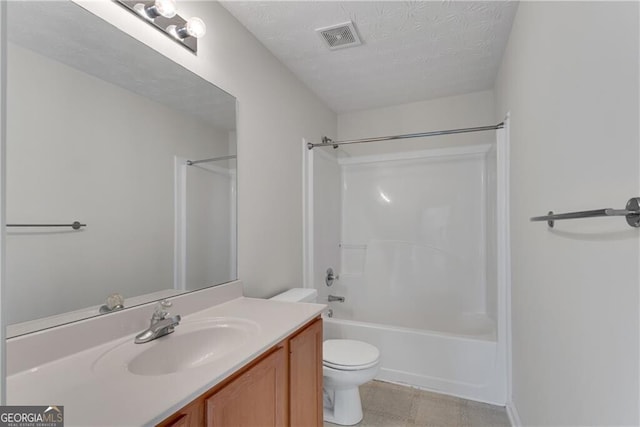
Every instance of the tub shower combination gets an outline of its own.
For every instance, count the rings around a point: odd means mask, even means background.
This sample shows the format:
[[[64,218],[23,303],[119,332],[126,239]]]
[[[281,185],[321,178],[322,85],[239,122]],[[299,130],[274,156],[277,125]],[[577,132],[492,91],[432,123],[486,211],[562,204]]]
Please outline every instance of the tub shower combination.
[[[506,362],[504,292],[498,279],[498,228],[497,143],[462,146],[440,149],[346,156],[327,142],[308,150],[305,161],[306,189],[306,286],[318,289],[319,301],[330,304],[331,316],[325,318],[325,339],[345,338],[364,341],[379,348],[381,368],[377,378],[480,401],[504,405],[506,397]],[[326,280],[328,266],[334,269],[334,281]],[[344,301],[328,301],[330,295],[344,297]]]

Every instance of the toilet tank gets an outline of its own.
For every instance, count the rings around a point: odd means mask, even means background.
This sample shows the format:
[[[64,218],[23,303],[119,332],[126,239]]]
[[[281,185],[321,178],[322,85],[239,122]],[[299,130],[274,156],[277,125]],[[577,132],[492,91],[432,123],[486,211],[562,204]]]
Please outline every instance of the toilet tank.
[[[293,302],[316,302],[317,298],[317,290],[312,288],[294,288],[286,291],[275,296],[269,299],[273,300]]]

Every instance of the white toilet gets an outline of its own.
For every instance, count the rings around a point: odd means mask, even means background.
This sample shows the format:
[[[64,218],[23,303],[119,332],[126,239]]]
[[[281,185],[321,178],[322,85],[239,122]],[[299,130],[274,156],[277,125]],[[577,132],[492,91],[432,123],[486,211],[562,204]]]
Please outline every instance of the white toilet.
[[[361,421],[363,417],[362,408],[359,391],[359,386],[373,379],[379,370],[379,350],[374,346],[360,341],[344,339],[330,339],[323,342],[323,381],[324,403],[324,420],[338,425],[354,425]],[[295,288],[270,298],[274,300],[297,302],[316,302],[318,290],[305,288]]]

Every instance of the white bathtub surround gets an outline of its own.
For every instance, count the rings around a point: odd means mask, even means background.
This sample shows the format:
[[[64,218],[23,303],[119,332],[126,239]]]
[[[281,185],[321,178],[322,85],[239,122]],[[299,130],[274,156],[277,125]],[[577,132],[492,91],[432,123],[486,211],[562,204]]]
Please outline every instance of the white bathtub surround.
[[[414,140],[409,151],[390,151],[396,141],[389,141],[385,149],[364,148],[349,153],[315,148],[306,158],[312,181],[307,183],[309,220],[315,232],[309,243],[307,286],[315,286],[323,303],[329,294],[345,297],[345,303],[329,303],[334,316],[325,323],[325,338],[347,338],[371,343],[381,350],[381,369],[378,378],[499,405],[505,405],[507,376],[506,289],[504,246],[505,229],[498,232],[498,223],[506,228],[504,171],[506,141],[504,130],[476,135],[484,143],[433,148],[421,151]],[[324,284],[324,275],[329,260],[341,277],[330,288]],[[331,227],[337,223],[342,227],[339,238]],[[491,99],[476,94],[474,101]],[[375,136],[361,133],[350,137]]]
[[[482,402],[504,405],[504,366],[499,365],[497,356],[498,346],[496,341],[455,334],[449,334],[370,323],[330,318],[325,318],[324,329],[326,338],[342,338],[360,340],[371,344],[380,349],[380,372],[375,378],[395,383],[400,383]]]
[[[341,223],[341,171],[340,166],[337,162],[337,150],[320,149],[308,150],[306,146],[306,141],[303,141],[304,213],[305,222],[304,231],[304,283],[324,283],[327,268],[331,267],[339,274],[340,254],[336,249],[340,241]]]
[[[418,329],[434,330],[439,318],[479,317],[480,312],[486,316],[485,271],[486,198],[484,157],[490,146],[420,151],[373,156],[352,157],[341,161],[343,189],[342,194],[341,279],[330,291],[346,297],[345,303],[333,305],[336,317]],[[322,293],[329,291],[324,285]]]
[[[12,341],[26,341],[25,336],[9,340],[7,354],[10,362],[17,357],[31,358],[18,368],[14,361],[11,374],[7,379],[8,405],[21,405],[54,402],[65,405],[65,425],[74,426],[151,425],[159,422],[222,380],[319,314],[325,306],[316,304],[301,304],[246,298],[232,294],[228,287],[218,296],[221,303],[202,310],[202,291],[177,297],[172,312],[183,315],[182,324],[192,324],[206,319],[233,318],[258,324],[259,332],[250,340],[213,362],[176,373],[157,376],[151,375],[135,375],[121,368],[106,369],[104,364],[98,363],[105,354],[119,345],[143,346],[152,344],[133,345],[134,335],[148,326],[149,310],[132,309],[127,313],[92,319],[26,336],[32,341],[38,341],[34,348],[55,348],[75,344],[76,350],[62,354],[52,354],[36,363],[25,346],[17,346]],[[79,350],[80,341],[91,341],[90,333],[100,334],[115,329],[120,335],[95,342]],[[143,315],[145,320],[144,327],[126,323],[126,329],[137,328],[133,331],[124,332],[124,318],[131,319]],[[122,317],[118,322],[104,323],[110,318]],[[66,329],[66,335],[54,329]],[[193,301],[185,301],[190,295]],[[180,326],[176,326],[177,337]],[[242,288],[238,283],[235,290]]]

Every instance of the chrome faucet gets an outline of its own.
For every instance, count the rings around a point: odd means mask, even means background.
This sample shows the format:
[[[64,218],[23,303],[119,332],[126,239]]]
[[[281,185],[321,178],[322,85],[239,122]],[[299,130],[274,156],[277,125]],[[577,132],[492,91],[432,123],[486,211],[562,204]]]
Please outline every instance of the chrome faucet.
[[[328,295],[328,302],[335,302],[333,301],[341,302],[341,303],[345,301],[345,297],[341,296]]]
[[[146,343],[160,337],[174,332],[174,328],[178,325],[181,319],[181,315],[176,315],[170,318],[167,309],[173,305],[169,300],[161,300],[156,306],[150,322],[150,327],[139,334],[135,337],[135,343],[138,344]]]

